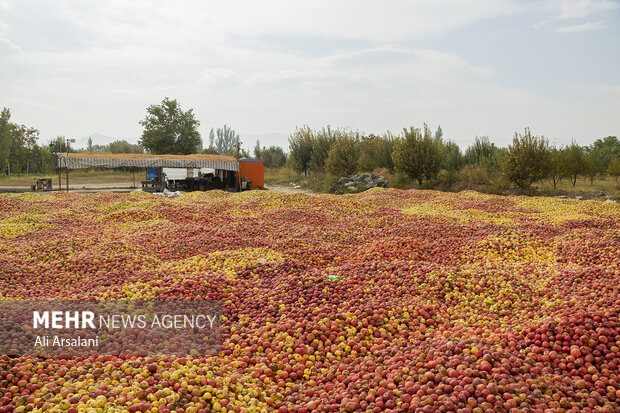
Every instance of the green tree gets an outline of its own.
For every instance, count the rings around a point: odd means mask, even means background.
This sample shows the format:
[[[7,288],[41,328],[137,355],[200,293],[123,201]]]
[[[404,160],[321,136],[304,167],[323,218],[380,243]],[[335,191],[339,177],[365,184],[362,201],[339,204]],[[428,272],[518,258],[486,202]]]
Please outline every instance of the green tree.
[[[384,135],[378,138],[376,144],[376,149],[374,157],[374,161],[377,168],[387,168],[390,172],[394,172],[394,164],[392,154],[394,151],[395,141],[394,137],[391,132],[387,131]]]
[[[336,141],[330,150],[326,162],[326,167],[329,174],[336,176],[349,176],[356,172],[358,167],[360,156],[360,148],[359,143],[355,136],[351,135],[341,135]]]
[[[394,146],[394,137],[388,132],[383,136],[379,136],[372,134],[367,136],[363,136],[359,139],[360,153],[360,170],[368,172],[378,168],[385,168],[392,172],[394,168],[392,157],[392,154]]]
[[[54,172],[55,166],[55,159],[56,159],[47,146],[34,145],[32,152],[32,166],[31,166],[33,173],[50,174]]]
[[[388,131],[382,136],[371,134],[367,136],[363,136],[359,139],[360,151],[360,170],[368,172],[378,168],[384,168],[394,173],[394,162],[392,159],[392,152],[394,152],[394,137],[391,132]]]
[[[361,171],[368,172],[373,170],[377,167],[375,158],[377,149],[377,145],[379,137],[373,134],[368,135],[360,137],[359,144],[360,153],[359,160],[359,168]]]
[[[76,151],[67,140],[64,136],[58,136],[48,142],[48,147],[52,153],[57,153],[61,152],[66,153],[76,152]],[[96,146],[98,145],[93,145]]]
[[[560,152],[559,157],[560,167],[563,176],[567,177],[571,183],[573,187],[575,187],[578,175],[586,173],[587,165],[584,152],[582,148],[573,141],[572,144],[564,148]]]
[[[35,147],[39,132],[38,130],[10,122],[11,114],[9,108],[4,108],[0,114],[0,171],[7,174],[34,171],[35,165],[32,158],[32,152]]]
[[[396,171],[407,175],[410,179],[415,180],[421,185],[424,179],[430,180],[435,178],[440,169],[441,161],[441,151],[439,143],[435,140],[426,124],[424,126],[424,133],[418,128],[403,129],[404,135],[396,141],[392,157]]]
[[[546,174],[549,163],[549,145],[547,139],[542,136],[532,136],[528,127],[523,135],[516,132],[511,145],[509,145],[505,167],[508,180],[517,186],[522,189],[528,188],[531,184],[544,178]]]
[[[619,175],[620,177],[620,156],[616,156],[611,160],[609,164],[606,172],[613,176],[614,176],[617,183],[618,177]]]
[[[139,122],[144,128],[139,144],[148,151],[154,154],[190,154],[195,153],[199,150],[202,141],[198,129],[200,123],[195,117],[192,108],[184,112],[176,100],[171,100],[166,96],[159,105],[152,105],[147,108],[147,114],[145,118]]]
[[[314,139],[315,138],[314,133],[309,126],[306,125],[296,129],[291,135],[288,140],[289,142],[289,161],[290,165],[294,170],[307,176],[309,171]]]
[[[209,149],[211,148],[215,149],[215,135],[214,130],[212,127],[209,133]]]
[[[111,153],[144,153],[143,148],[139,145],[132,144],[124,140],[117,140],[109,144],[109,149]]]
[[[254,157],[257,159],[265,160],[262,157],[262,149],[260,143],[260,142],[257,138],[256,144],[254,148]]]
[[[441,142],[441,168],[444,169],[450,173],[454,173],[460,170],[464,164],[464,160],[463,156],[459,147],[455,142],[451,141]]]
[[[219,154],[224,154],[233,155],[237,153],[237,148],[240,144],[240,139],[239,135],[233,129],[229,127],[225,124],[222,129],[217,127],[216,134],[215,146]]]
[[[88,140],[87,146],[87,150],[88,152],[92,152],[93,150],[93,142],[92,137],[89,137]]]
[[[547,175],[552,183],[554,190],[557,189],[557,184],[560,182],[564,175],[563,174],[561,159],[561,150],[555,147],[550,149],[549,158],[549,163],[547,169]]]
[[[595,178],[598,174],[605,173],[607,168],[608,163],[606,161],[604,152],[600,149],[596,149],[592,147],[585,147],[584,150],[586,167],[585,172],[589,178],[592,185]]]
[[[438,125],[438,127],[436,131],[434,136],[435,140],[441,143],[442,141],[443,143],[443,133],[442,129],[440,125]]]
[[[286,154],[282,148],[278,146],[270,146],[271,147],[261,149],[261,157],[257,159],[263,160],[265,167],[274,168],[280,168],[284,166],[287,162],[287,158]]]
[[[9,166],[9,157],[11,152],[12,140],[12,130],[13,126],[10,122],[10,118],[11,114],[8,108],[4,108],[0,114],[0,171],[3,173],[8,170]]]
[[[335,143],[338,137],[342,135],[342,131],[338,129],[334,130],[329,126],[327,126],[314,134],[314,138],[312,144],[312,150],[310,162],[310,168],[314,171],[325,171],[325,164],[330,150]]]
[[[466,150],[465,155],[465,162],[468,164],[476,164],[480,165],[484,158],[489,158],[492,156],[494,144],[490,142],[489,138],[486,136],[478,137],[477,135],[474,141]]]
[[[33,128],[26,127],[25,125],[19,125],[11,124],[11,142],[9,158],[9,171],[16,173],[31,172],[32,156],[32,152],[38,138],[39,131]]]
[[[593,144],[589,146],[589,152],[597,153],[600,158],[600,168],[599,173],[605,173],[606,169],[610,163],[615,157],[620,156],[620,140],[615,136],[608,136],[602,139],[597,139]]]

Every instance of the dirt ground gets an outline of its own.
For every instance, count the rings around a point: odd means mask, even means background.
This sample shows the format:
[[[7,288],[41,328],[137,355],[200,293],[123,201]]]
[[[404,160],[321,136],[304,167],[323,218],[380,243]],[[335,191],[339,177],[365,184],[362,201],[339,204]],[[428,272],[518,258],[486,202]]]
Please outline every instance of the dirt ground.
[[[126,191],[134,189],[131,183],[123,182],[87,183],[72,184],[70,181],[69,185],[70,191],[86,191],[90,192],[103,191],[111,191],[119,189]],[[299,188],[294,188],[290,186],[282,185],[270,185],[266,187],[268,191],[273,191],[296,194],[318,195],[309,189]],[[30,191],[30,187],[26,186],[0,186],[0,193],[5,192],[23,192]],[[54,190],[58,190],[57,184],[55,181]],[[63,190],[66,189],[63,181]]]
[[[70,180],[69,185],[70,191],[81,191],[85,190],[94,191],[100,191],[118,189],[129,190],[133,189],[132,184],[133,183],[121,182],[93,183],[84,184],[84,183],[72,184]],[[0,186],[0,193],[7,192],[27,192],[31,191],[30,186]],[[55,192],[59,189],[57,182],[54,182],[53,189]],[[62,190],[66,190],[65,183],[63,182]]]
[[[268,189],[266,190],[295,194],[317,195],[316,193],[308,189],[302,188],[293,188],[292,186],[278,185],[269,185],[265,187]]]

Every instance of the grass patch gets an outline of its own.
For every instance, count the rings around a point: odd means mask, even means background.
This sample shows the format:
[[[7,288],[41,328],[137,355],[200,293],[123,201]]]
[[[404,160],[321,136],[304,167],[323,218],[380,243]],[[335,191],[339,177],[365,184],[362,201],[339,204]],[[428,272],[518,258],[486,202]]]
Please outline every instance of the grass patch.
[[[311,190],[318,193],[329,193],[333,191],[338,178],[330,176],[323,172],[311,172],[309,176],[306,177],[289,168],[266,168],[264,178],[266,186],[274,185],[279,186],[290,186],[291,181],[292,182],[299,185],[303,188]]]
[[[264,181],[267,186],[272,185],[288,185],[292,182],[298,182],[302,176],[290,168],[265,168],[264,173]]]
[[[69,183],[70,187],[92,184],[119,183],[133,184],[133,176],[132,171],[111,169],[83,169],[69,172]],[[0,186],[29,186],[35,184],[38,178],[51,178],[55,189],[58,189],[58,173],[54,174],[14,174],[10,176],[4,175],[0,176]],[[146,173],[145,169],[141,168],[135,172],[136,186],[140,186],[140,181],[146,179]],[[62,177],[62,186],[65,187],[66,181],[66,175],[63,170]]]
[[[620,180],[616,180],[612,177],[600,177],[595,179],[592,184],[588,177],[578,177],[575,187],[566,179],[561,180],[558,184],[556,189],[554,190],[552,183],[547,180],[533,184],[532,187],[543,193],[552,193],[556,191],[560,191],[568,193],[597,192],[601,192],[614,197],[620,197]]]

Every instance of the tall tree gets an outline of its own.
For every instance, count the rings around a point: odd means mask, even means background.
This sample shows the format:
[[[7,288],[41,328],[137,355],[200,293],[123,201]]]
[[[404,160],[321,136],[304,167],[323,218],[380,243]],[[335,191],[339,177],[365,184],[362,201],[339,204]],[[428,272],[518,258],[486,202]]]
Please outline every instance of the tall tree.
[[[607,164],[603,152],[599,150],[593,150],[589,147],[586,147],[584,151],[585,155],[585,162],[586,166],[585,171],[590,180],[591,185],[592,184],[596,176],[605,172],[607,168]]]
[[[256,144],[254,148],[254,156],[256,159],[260,159],[263,160],[262,155],[262,149],[260,143],[260,142],[257,138]]]
[[[5,173],[3,172],[8,171],[9,163],[9,157],[11,152],[12,140],[12,130],[13,126],[10,122],[10,118],[11,114],[8,108],[4,108],[0,114],[0,172]]]
[[[257,159],[263,160],[265,167],[272,168],[279,168],[283,167],[286,163],[287,157],[285,153],[281,147],[277,146],[269,146],[271,147],[261,149],[261,157]]]
[[[30,166],[32,162],[32,152],[35,146],[39,134],[38,130],[21,125],[12,124],[11,131],[11,142],[9,158],[9,171],[17,173],[21,173],[31,171]]]
[[[154,154],[189,154],[196,153],[199,149],[201,145],[201,138],[198,129],[200,123],[195,117],[192,108],[184,112],[176,100],[171,100],[166,96],[159,105],[152,105],[147,108],[147,114],[145,118],[139,122],[144,128],[140,141],[140,145],[148,151]]]
[[[555,147],[550,149],[549,160],[549,164],[547,170],[547,175],[553,185],[554,190],[557,189],[557,184],[560,182],[564,175],[563,173],[561,161],[561,150]]]
[[[403,129],[404,135],[396,141],[393,154],[393,160],[396,171],[401,172],[405,174],[422,185],[424,179],[429,180],[435,178],[440,168],[441,160],[440,145],[433,137],[427,125],[425,123],[423,132],[418,128],[411,127],[408,129]]]
[[[394,164],[392,156],[393,150],[394,152],[395,139],[393,135],[389,130],[385,134],[377,139],[376,147],[376,151],[374,156],[375,164],[377,168],[385,168],[392,172],[394,171]]]
[[[209,149],[214,148],[215,148],[215,135],[214,130],[212,127],[209,134]]]
[[[383,136],[379,136],[372,134],[360,137],[359,141],[360,151],[360,159],[359,166],[360,170],[368,172],[378,168],[385,168],[392,172],[394,167],[393,166],[392,154],[394,145],[394,140],[392,135],[388,132]]]
[[[582,148],[573,141],[572,144],[562,149],[559,156],[560,167],[564,176],[568,177],[573,187],[575,187],[578,175],[586,173],[587,165],[584,152]]]
[[[330,150],[326,162],[327,171],[332,175],[337,176],[348,176],[356,172],[358,167],[360,155],[360,149],[359,142],[353,134],[343,135],[338,138]]]
[[[618,179],[619,175],[620,177],[620,155],[615,157],[614,157],[609,164],[607,169],[607,173],[611,174],[615,179],[617,183]]]
[[[237,147],[240,143],[240,138],[238,134],[231,128],[224,124],[223,128],[217,128],[216,133],[216,139],[215,144],[217,151],[221,154],[225,154],[232,155],[236,154]]]
[[[441,167],[450,173],[454,173],[461,169],[464,163],[463,156],[459,147],[455,142],[451,141],[441,142]]]
[[[307,176],[309,171],[314,139],[315,138],[314,133],[309,126],[306,125],[295,130],[288,139],[289,143],[289,161],[291,166],[294,170]]]
[[[512,143],[508,148],[507,158],[505,166],[506,170],[506,175],[510,182],[523,189],[528,188],[532,183],[543,179],[546,175],[549,162],[549,145],[547,139],[542,136],[533,136],[528,128],[526,128],[524,134],[515,133]]]
[[[341,137],[344,132],[338,129],[333,129],[328,125],[315,133],[312,145],[312,150],[310,162],[310,168],[315,171],[325,171],[325,164],[330,150],[340,135]]]
[[[492,147],[493,145],[489,140],[488,136],[481,136],[483,137],[476,136],[474,142],[466,150],[465,155],[465,159],[466,163],[471,164],[476,164],[480,165],[484,158],[488,158],[491,157],[493,151]]]
[[[615,136],[608,136],[602,139],[597,139],[593,144],[588,147],[588,153],[596,153],[599,160],[599,173],[604,173],[606,169],[609,164],[615,157],[620,156],[620,140]]]
[[[440,125],[438,125],[438,127],[435,133],[434,137],[436,141],[441,142],[443,141],[443,133],[442,129]]]

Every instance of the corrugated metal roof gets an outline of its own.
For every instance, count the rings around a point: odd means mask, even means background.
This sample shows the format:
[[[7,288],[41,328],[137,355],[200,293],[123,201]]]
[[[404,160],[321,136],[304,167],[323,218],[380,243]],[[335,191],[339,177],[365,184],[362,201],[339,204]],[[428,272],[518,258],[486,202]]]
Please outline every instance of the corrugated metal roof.
[[[100,152],[79,152],[75,153],[60,153],[58,159],[60,167],[71,169],[80,169],[92,167],[112,168],[121,167],[162,167],[185,168],[210,168],[223,170],[238,171],[239,167],[237,159],[229,156],[205,154],[179,155],[125,154],[115,154]]]

